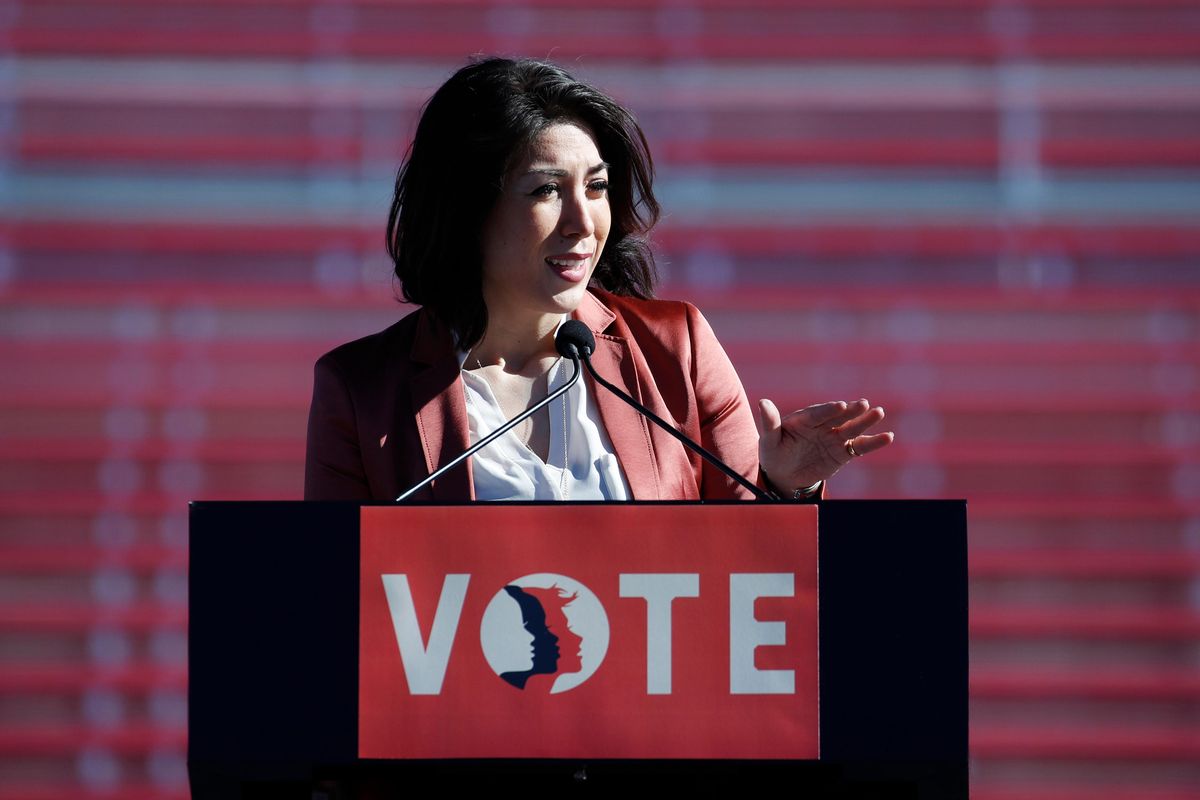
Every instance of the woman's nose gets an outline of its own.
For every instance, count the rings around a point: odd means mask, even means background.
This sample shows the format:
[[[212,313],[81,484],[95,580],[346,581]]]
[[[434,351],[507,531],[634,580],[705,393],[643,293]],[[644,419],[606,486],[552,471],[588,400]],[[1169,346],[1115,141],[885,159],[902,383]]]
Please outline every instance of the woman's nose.
[[[583,189],[564,196],[560,229],[563,236],[569,238],[586,238],[594,234],[596,226],[593,217],[593,209]]]

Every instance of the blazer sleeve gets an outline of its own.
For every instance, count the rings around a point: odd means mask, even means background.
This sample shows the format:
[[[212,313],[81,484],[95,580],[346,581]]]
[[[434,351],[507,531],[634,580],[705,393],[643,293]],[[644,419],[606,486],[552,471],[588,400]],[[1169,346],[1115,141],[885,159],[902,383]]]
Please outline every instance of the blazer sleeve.
[[[314,370],[314,388],[308,423],[304,488],[304,500],[345,500],[370,501],[371,495],[362,459],[354,404],[345,379],[332,355],[328,353],[316,363]]]
[[[737,373],[706,319],[694,306],[685,303],[692,351],[691,377],[695,394],[702,445],[749,481],[756,484],[759,480],[758,433],[748,399]],[[749,491],[734,482],[705,461],[702,466],[700,496],[705,499],[753,499]]]

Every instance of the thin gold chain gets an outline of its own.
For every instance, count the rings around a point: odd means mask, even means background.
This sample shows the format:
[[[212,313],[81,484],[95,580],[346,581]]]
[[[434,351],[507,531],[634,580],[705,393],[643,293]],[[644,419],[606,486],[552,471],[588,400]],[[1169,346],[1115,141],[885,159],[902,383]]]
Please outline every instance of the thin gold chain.
[[[568,430],[566,400],[565,395],[557,399],[562,408],[562,443],[563,465],[560,477],[560,495],[563,500],[567,500],[569,496],[567,481],[567,475],[569,471],[568,454]],[[528,423],[528,433],[523,437],[514,431],[509,431],[516,436],[521,445],[541,461],[541,457],[530,446],[533,425],[532,418],[527,418],[520,427],[523,431]],[[550,393],[550,376],[563,361],[560,356],[543,375],[546,380],[546,393]],[[476,362],[480,371],[477,376],[490,386],[490,383],[482,371],[484,367],[477,357]],[[467,402],[474,406],[470,391],[466,393]],[[546,413],[551,413],[548,407]],[[548,462],[541,462],[549,466]]]

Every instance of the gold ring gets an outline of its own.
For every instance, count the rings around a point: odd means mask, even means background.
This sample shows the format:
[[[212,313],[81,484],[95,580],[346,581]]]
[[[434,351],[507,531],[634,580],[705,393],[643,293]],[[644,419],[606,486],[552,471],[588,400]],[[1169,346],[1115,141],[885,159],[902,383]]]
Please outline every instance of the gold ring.
[[[852,439],[848,439],[845,443],[845,448],[847,452],[852,458],[857,457],[860,455],[854,448]]]

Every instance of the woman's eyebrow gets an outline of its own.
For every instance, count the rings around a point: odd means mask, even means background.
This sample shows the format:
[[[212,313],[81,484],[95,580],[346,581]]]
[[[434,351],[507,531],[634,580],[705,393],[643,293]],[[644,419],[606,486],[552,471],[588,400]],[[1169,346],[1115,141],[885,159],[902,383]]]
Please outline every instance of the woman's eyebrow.
[[[535,166],[528,170],[525,174],[530,176],[536,174],[559,178],[568,177],[569,172],[560,168]],[[604,162],[601,162],[588,169],[586,174],[590,176],[608,169],[610,165]]]

